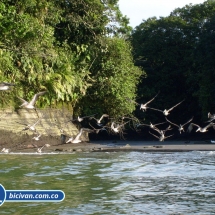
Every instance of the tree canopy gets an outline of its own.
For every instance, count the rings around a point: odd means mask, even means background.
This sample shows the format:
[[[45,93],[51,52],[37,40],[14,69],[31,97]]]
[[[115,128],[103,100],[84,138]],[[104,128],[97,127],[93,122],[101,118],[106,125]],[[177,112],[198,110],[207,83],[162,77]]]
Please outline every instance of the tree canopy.
[[[134,65],[131,50],[130,42],[126,39],[131,31],[128,19],[122,15],[117,4],[119,0],[94,0],[90,1],[86,0],[70,0],[66,1],[58,0],[2,0],[0,3],[0,72],[1,76],[0,81],[11,82],[17,85],[11,93],[1,93],[0,98],[2,100],[1,105],[18,105],[17,96],[27,99],[40,90],[46,90],[49,92],[41,98],[38,107],[66,105],[70,108],[78,113],[93,112],[101,112],[105,111],[114,115],[131,113],[134,109],[134,104],[126,106],[123,100],[125,96],[132,98],[136,97],[136,87],[138,80],[142,73],[140,69]]]
[[[215,1],[205,1],[204,3],[195,5],[189,4],[182,8],[175,9],[169,16],[157,18],[153,17],[143,21],[141,24],[134,29],[131,38],[133,49],[133,53],[135,64],[142,67],[142,70],[146,72],[146,77],[141,78],[141,81],[138,87],[138,101],[143,102],[152,97],[158,92],[160,92],[159,96],[153,102],[153,106],[162,109],[170,107],[182,100],[186,99],[178,110],[175,121],[181,121],[184,119],[188,119],[192,116],[199,120],[207,118],[207,112],[213,112],[215,107],[214,96],[214,76],[215,74],[213,57],[215,52],[214,47],[214,39]],[[147,117],[156,119],[159,118],[149,113]]]

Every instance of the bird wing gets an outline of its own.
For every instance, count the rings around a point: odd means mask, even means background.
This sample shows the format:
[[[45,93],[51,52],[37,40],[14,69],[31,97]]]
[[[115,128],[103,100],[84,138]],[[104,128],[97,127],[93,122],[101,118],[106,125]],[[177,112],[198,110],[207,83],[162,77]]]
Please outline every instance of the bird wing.
[[[149,107],[147,108],[154,110],[161,112],[164,112],[161,110]]]
[[[155,99],[159,93],[157,93],[157,95],[156,95],[150,100],[143,105],[145,105],[149,104],[151,102]]]
[[[158,136],[154,134],[149,131],[149,133],[159,139],[161,137],[158,137]]]
[[[165,139],[174,135],[173,133],[172,135],[166,136],[163,138]]]
[[[185,100],[182,100],[182,101],[178,103],[174,106],[167,111],[169,112],[170,111],[183,102]]]
[[[194,125],[195,126],[199,128],[200,128],[200,126],[196,124],[192,123],[190,123],[190,125],[188,127],[187,132],[191,133],[190,132],[192,131]]]
[[[21,123],[16,121],[16,123],[27,126],[29,125],[25,123]]]
[[[35,126],[37,123],[38,125],[38,123],[41,119],[40,118],[31,126]]]
[[[166,121],[173,125],[175,125],[176,127],[180,127],[178,125],[170,121],[165,117]]]
[[[182,128],[184,126],[193,120],[193,116],[192,118],[182,125]]]
[[[82,136],[83,128],[81,128],[79,132],[76,137],[75,137],[73,141],[80,139],[81,134]]]
[[[22,98],[17,96],[23,103],[24,104],[28,104],[28,102]]]
[[[43,91],[41,92],[40,92],[34,95],[32,99],[29,103],[29,104],[34,106],[39,97],[40,96],[44,95],[47,91]]]
[[[214,126],[214,123],[209,123],[206,127],[205,125],[205,129],[209,128],[210,127]]]

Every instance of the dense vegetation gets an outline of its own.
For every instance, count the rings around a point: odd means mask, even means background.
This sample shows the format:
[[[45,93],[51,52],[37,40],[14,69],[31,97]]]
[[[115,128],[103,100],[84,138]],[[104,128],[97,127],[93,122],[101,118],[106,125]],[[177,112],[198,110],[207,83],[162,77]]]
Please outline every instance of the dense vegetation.
[[[2,0],[0,3],[0,81],[15,83],[16,86],[12,92],[1,92],[1,105],[6,106],[11,105],[18,106],[17,95],[29,100],[36,93],[42,90],[48,90],[47,94],[40,98],[37,107],[45,107],[49,106],[54,107],[64,105],[77,114],[101,113],[105,112],[115,116],[131,113],[135,108],[134,104],[126,104],[125,96],[131,98],[135,98],[136,94],[136,86],[142,73],[140,69],[134,65],[132,56],[130,43],[124,39],[129,35],[131,29],[128,25],[128,19],[121,14],[117,4],[117,0],[105,0],[101,1],[95,0],[70,0],[66,1],[60,0]]]
[[[121,14],[117,4],[119,0],[70,0],[66,1],[60,0],[1,0],[0,5],[0,81],[15,83],[16,87],[11,92],[0,92],[1,106],[19,106],[18,96],[29,100],[33,94],[43,90],[48,90],[47,94],[40,98],[37,107],[59,107],[63,105],[70,109],[76,115],[83,114],[106,113],[114,117],[130,114],[135,110],[135,103],[128,102],[127,98],[145,103],[159,92],[159,94],[150,106],[160,109],[169,108],[184,99],[186,100],[175,110],[174,122],[186,120],[193,116],[199,121],[207,118],[207,113],[215,111],[215,63],[214,59],[215,47],[215,1],[208,0],[202,4],[190,5],[175,9],[168,17],[150,18],[144,21],[132,31],[127,18]],[[135,114],[139,119],[149,121],[160,121],[161,114],[149,110],[145,113],[137,108]]]
[[[207,113],[210,112],[214,113],[215,109],[215,63],[214,59],[215,53],[215,1],[204,1],[204,4],[188,5],[184,7],[175,9],[168,17],[161,17],[158,19],[154,17],[145,20],[138,26],[134,30],[131,38],[133,49],[133,54],[135,61],[135,65],[139,66],[146,72],[147,76],[142,78],[138,88],[138,103],[147,101],[160,92],[158,97],[149,106],[163,110],[171,107],[184,99],[186,100],[173,111],[176,113],[171,116],[175,122],[182,122],[194,116],[195,122],[201,121],[207,119]],[[137,111],[139,117],[153,120],[158,120],[159,118],[154,111],[148,111],[147,114]]]

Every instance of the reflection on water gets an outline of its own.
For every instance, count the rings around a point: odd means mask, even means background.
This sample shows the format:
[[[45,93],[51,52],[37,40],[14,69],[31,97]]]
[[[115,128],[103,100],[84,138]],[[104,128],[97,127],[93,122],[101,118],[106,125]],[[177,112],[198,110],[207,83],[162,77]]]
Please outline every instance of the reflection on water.
[[[33,190],[37,189],[46,190],[52,189],[57,190],[63,190],[65,194],[64,201],[57,203],[44,202],[16,203],[11,203],[5,202],[1,207],[1,214],[87,214],[196,214],[213,214],[215,205],[215,177],[214,173],[215,167],[215,154],[211,152],[160,153],[125,152],[109,153],[98,152],[98,153],[66,154],[50,154],[44,155],[33,154],[29,155],[15,154],[1,154],[0,165],[1,184],[8,190]]]

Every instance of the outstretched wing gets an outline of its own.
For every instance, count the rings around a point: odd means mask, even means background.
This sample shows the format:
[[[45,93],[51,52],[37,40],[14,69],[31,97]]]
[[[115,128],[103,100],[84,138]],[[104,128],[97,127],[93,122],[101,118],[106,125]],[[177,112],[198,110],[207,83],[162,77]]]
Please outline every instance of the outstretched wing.
[[[150,134],[159,139],[161,138],[159,137],[158,136],[154,134],[149,131]]]
[[[182,128],[184,126],[193,120],[193,116],[192,118],[182,125]]]
[[[40,92],[34,95],[34,96],[30,102],[29,103],[29,104],[34,106],[39,97],[40,96],[44,95],[47,91],[44,91]]]
[[[145,106],[151,102],[155,99],[159,93],[157,93],[157,95],[156,95],[150,100],[144,104]]]
[[[173,125],[175,125],[176,127],[180,127],[178,125],[172,122],[165,117],[166,121]]]
[[[187,131],[189,134],[192,130],[194,125],[195,126],[199,128],[199,127],[201,127],[196,124],[192,123],[190,123],[190,125],[188,127]]]
[[[182,101],[178,103],[174,106],[167,111],[169,112],[170,111],[183,102],[185,100],[182,100]]]

